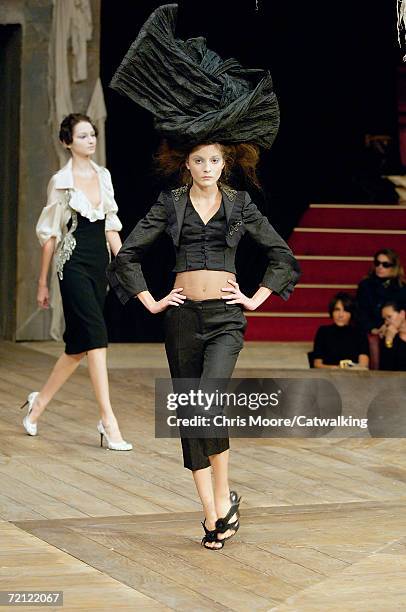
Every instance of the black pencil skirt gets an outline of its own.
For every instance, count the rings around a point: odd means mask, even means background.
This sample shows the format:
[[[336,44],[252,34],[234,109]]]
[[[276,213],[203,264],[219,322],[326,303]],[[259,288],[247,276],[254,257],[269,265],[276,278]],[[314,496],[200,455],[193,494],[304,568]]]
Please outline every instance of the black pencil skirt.
[[[199,301],[186,300],[182,305],[169,307],[165,314],[165,329],[166,333],[165,346],[172,379],[184,378],[205,380],[210,379],[229,379],[232,374],[240,351],[243,345],[243,338],[247,323],[245,316],[240,305],[229,305],[222,299]],[[184,466],[193,471],[210,467],[209,456],[223,452],[229,448],[229,438],[181,438],[184,462]]]
[[[105,226],[105,219],[91,222],[86,218],[77,214],[78,224],[74,234],[76,245],[69,260],[65,264],[63,270],[63,280],[59,280],[65,321],[65,330],[63,338],[66,344],[65,350],[66,354],[78,354],[97,348],[108,347],[108,336],[103,312],[107,289],[106,269],[109,259],[106,243]]]

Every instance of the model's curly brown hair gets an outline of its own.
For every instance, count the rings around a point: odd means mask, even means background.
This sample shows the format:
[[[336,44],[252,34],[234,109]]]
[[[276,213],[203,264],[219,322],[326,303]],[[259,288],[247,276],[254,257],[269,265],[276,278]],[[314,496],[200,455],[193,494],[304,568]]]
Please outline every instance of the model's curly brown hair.
[[[240,168],[244,176],[257,187],[260,188],[259,182],[256,171],[259,160],[259,148],[256,144],[246,143],[228,144],[213,142],[206,142],[191,146],[182,146],[170,144],[167,140],[163,140],[160,144],[154,159],[157,172],[165,177],[170,177],[177,178],[181,184],[191,184],[191,176],[189,171],[186,166],[187,159],[191,153],[199,147],[211,144],[218,146],[222,153],[225,163],[222,175],[222,179],[227,183],[233,170],[236,166]]]

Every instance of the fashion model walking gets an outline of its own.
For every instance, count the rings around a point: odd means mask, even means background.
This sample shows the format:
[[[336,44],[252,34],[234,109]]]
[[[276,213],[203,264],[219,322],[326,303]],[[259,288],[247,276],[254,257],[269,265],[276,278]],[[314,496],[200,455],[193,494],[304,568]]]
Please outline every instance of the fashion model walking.
[[[37,300],[40,307],[48,309],[50,301],[48,283],[50,264],[54,256],[59,280],[66,326],[64,336],[65,350],[56,363],[48,379],[40,391],[30,393],[24,406],[28,404],[28,411],[22,422],[28,435],[38,435],[38,419],[56,393],[75,371],[83,357],[87,354],[89,372],[101,417],[97,425],[102,444],[105,436],[109,450],[132,450],[132,445],[123,439],[110,400],[106,356],[108,340],[103,310],[107,287],[106,270],[109,260],[107,242],[113,254],[117,253],[121,245],[119,233],[122,227],[117,215],[118,210],[109,171],[93,162],[91,158],[95,151],[97,140],[97,130],[90,118],[80,114],[71,114],[62,121],[59,137],[61,142],[71,153],[71,160],[51,178],[48,188],[48,201],[41,214],[36,227],[37,236],[42,246],[42,257],[38,288]]]
[[[223,60],[207,46],[202,37],[183,41],[174,36],[177,5],[165,5],[156,10],[147,21],[113,78],[113,87],[153,113],[155,128],[163,138],[157,157],[162,172],[178,180],[179,188],[162,192],[148,213],[136,226],[126,240],[108,271],[109,281],[123,304],[136,296],[152,314],[166,311],[166,351],[172,378],[177,379],[198,379],[200,387],[210,385],[210,381],[230,378],[243,343],[243,336],[246,325],[244,310],[253,311],[273,293],[287,299],[299,277],[299,267],[289,248],[258,209],[247,192],[235,190],[228,185],[231,170],[238,166],[249,180],[257,182],[255,170],[259,157],[259,146],[270,147],[278,127],[278,108],[269,72],[245,69],[235,60]],[[239,527],[239,495],[234,491],[230,492],[228,477],[229,441],[226,431],[214,437],[194,437],[181,430],[184,466],[192,472],[205,517],[202,544],[209,549],[220,549]],[[149,292],[141,268],[141,261],[147,250],[163,231],[172,238],[176,256],[174,289],[158,301]],[[262,284],[250,298],[242,292],[236,280],[235,256],[239,240],[246,231],[264,250],[269,260]]]

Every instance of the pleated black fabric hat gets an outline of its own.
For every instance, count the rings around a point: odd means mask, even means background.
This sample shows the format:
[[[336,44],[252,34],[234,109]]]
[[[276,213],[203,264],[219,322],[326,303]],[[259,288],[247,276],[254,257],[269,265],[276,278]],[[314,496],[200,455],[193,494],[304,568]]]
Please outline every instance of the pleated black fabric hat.
[[[269,71],[258,69],[245,69],[234,59],[223,60],[213,51],[208,49],[205,38],[200,37],[183,40],[174,38],[178,7],[176,3],[160,6],[153,12],[141,29],[111,81],[112,88],[125,95],[154,115],[154,127],[161,136],[180,143],[194,144],[210,142],[226,142],[230,143],[249,142],[268,148],[273,144],[279,125],[279,108]]]

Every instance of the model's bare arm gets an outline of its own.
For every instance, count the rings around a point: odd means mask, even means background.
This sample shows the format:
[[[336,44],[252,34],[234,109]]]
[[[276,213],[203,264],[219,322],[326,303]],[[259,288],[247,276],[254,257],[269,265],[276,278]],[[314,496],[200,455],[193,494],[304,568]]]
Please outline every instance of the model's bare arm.
[[[227,287],[223,287],[220,291],[227,293],[221,297],[229,304],[241,304],[245,310],[254,311],[272,294],[272,290],[266,287],[262,286],[258,289],[254,296],[250,298],[248,297],[240,291],[238,283],[230,279],[228,280],[229,286]]]
[[[120,236],[118,232],[114,230],[108,230],[106,233],[106,237],[113,255],[116,256],[122,245],[121,237]]]
[[[50,237],[42,247],[42,251],[40,273],[38,283],[37,300],[38,306],[45,309],[49,308],[49,301],[48,278],[49,269],[52,259],[55,247],[55,237]]]
[[[182,304],[186,298],[182,293],[183,288],[175,288],[165,297],[158,301],[155,300],[149,291],[143,291],[137,294],[137,296],[143,304],[152,314],[156,314],[165,310],[170,305],[174,306],[178,306]]]

